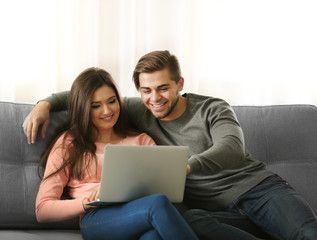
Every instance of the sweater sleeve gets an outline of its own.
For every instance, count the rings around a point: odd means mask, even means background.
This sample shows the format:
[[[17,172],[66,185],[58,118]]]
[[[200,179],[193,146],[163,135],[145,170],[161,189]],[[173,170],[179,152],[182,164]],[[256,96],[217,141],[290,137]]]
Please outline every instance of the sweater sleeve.
[[[66,110],[67,108],[67,99],[69,92],[70,91],[63,91],[52,95],[42,100],[42,101],[46,101],[50,103],[51,104],[51,108],[50,111],[59,111]]]
[[[144,133],[143,133],[139,135],[139,142],[140,140],[139,144],[142,145],[146,145],[155,146],[156,144],[152,138],[148,135]]]
[[[64,188],[67,184],[69,177],[69,169],[65,169],[50,177],[45,180],[45,177],[54,172],[62,165],[64,153],[65,151],[61,144],[62,137],[61,136],[53,148],[48,159],[44,175],[44,180],[41,182],[38,194],[36,200],[36,217],[39,222],[50,222],[61,221],[77,217],[84,213],[85,211],[82,204],[82,199],[75,199],[61,200]]]
[[[189,163],[191,167],[191,172],[201,172],[208,171],[215,174],[225,169],[233,169],[242,167],[248,163],[245,160],[245,153],[244,138],[242,130],[231,107],[223,100],[214,102],[208,106],[204,106],[201,112],[204,114],[204,118],[209,129],[209,133],[212,140],[212,146],[203,152],[190,156]]]

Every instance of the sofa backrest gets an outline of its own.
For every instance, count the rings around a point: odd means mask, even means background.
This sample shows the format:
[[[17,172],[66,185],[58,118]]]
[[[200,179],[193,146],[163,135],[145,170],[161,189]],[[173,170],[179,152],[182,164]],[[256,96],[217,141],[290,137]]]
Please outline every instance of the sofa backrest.
[[[317,140],[317,106],[305,105],[284,105],[282,106],[233,106],[244,133],[246,145],[248,149],[253,156],[266,164],[269,169],[278,174],[290,183],[309,203],[317,214],[317,195],[314,190],[317,183],[317,150],[316,146]],[[40,181],[38,174],[38,165],[40,156],[55,129],[66,120],[66,112],[60,112],[52,113],[46,140],[43,140],[38,132],[37,142],[32,145],[28,144],[22,128],[23,121],[34,106],[30,104],[0,102],[0,211],[0,228],[78,228],[78,218],[65,222],[50,224],[38,224],[35,217],[35,200]]]
[[[266,164],[268,169],[276,173],[286,180],[293,188],[305,198],[313,209],[317,214],[317,196],[315,189],[317,183],[317,108],[313,105],[276,105],[274,106],[235,106],[233,107],[244,133],[246,147],[254,157]]]
[[[39,158],[46,146],[49,138],[52,134],[57,126],[66,120],[66,112],[53,113],[51,123],[48,132],[48,137],[44,140],[38,135],[36,144],[29,145],[23,131],[22,124],[25,118],[34,106],[30,104],[12,103],[0,102],[0,197],[0,229],[16,228],[28,228],[32,229],[45,228],[73,228],[78,229],[78,219],[74,219],[69,221],[51,224],[41,224],[36,221],[35,212],[35,201],[40,181],[38,174],[38,170]]]

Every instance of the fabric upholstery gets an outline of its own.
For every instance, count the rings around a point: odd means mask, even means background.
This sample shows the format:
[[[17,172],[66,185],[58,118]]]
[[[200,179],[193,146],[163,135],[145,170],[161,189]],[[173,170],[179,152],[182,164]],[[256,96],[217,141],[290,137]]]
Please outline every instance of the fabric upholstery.
[[[36,221],[35,214],[35,200],[40,181],[38,174],[39,158],[56,127],[66,120],[66,112],[52,113],[50,125],[46,140],[42,139],[39,132],[36,144],[29,145],[23,132],[22,125],[23,121],[34,105],[19,103],[0,102],[0,201],[0,239],[21,239],[22,234],[25,239],[54,239],[58,238],[69,239],[81,239],[77,218],[66,222],[47,224],[41,224]],[[266,164],[268,168],[288,181],[309,203],[317,213],[317,196],[314,190],[317,183],[317,150],[316,146],[317,140],[317,107],[310,105],[283,105],[279,106],[233,106],[245,135],[246,146],[253,156]]]
[[[29,145],[23,131],[22,124],[24,119],[34,106],[30,104],[12,103],[0,102],[0,190],[1,196],[0,213],[0,238],[3,239],[13,239],[23,233],[20,231],[11,238],[9,236],[13,231],[10,232],[6,231],[2,232],[1,229],[53,229],[52,232],[58,233],[57,229],[76,229],[77,239],[82,239],[79,229],[78,219],[75,219],[59,223],[41,224],[36,221],[35,212],[35,200],[40,181],[38,174],[38,170],[39,158],[46,146],[49,139],[56,127],[66,119],[66,112],[60,113],[53,113],[51,122],[47,137],[44,141],[39,135],[38,140],[34,145]],[[24,239],[38,239],[34,237],[26,238]],[[4,233],[7,238],[2,238]],[[29,232],[27,235],[32,236]]]
[[[248,149],[254,157],[266,164],[268,169],[276,173],[289,182],[289,184],[307,200],[316,214],[317,212],[317,196],[314,189],[317,184],[317,146],[317,110],[316,106],[310,105],[285,105],[279,106],[239,106],[233,107],[244,132],[246,145]]]

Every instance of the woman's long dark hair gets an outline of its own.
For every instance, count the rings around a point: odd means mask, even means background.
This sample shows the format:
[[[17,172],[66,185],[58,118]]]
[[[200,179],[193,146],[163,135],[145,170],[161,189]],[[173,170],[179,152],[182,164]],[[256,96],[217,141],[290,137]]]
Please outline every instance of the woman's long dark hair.
[[[84,177],[84,173],[81,169],[86,169],[92,160],[96,161],[96,147],[93,132],[99,132],[95,125],[92,123],[90,113],[92,96],[96,90],[105,85],[112,88],[114,91],[120,106],[120,113],[117,121],[114,127],[115,132],[123,137],[127,136],[129,129],[128,124],[123,107],[123,103],[114,81],[109,73],[102,69],[96,68],[89,68],[82,72],[74,81],[68,96],[68,120],[62,127],[58,129],[48,147],[44,152],[40,160],[40,165],[45,169],[48,157],[54,145],[59,137],[66,131],[63,143],[60,147],[65,148],[65,151],[63,165],[53,173],[45,178],[48,178],[70,166],[70,175],[74,178],[80,180]],[[72,139],[70,144],[65,141],[67,139]],[[88,158],[84,157],[88,155]]]

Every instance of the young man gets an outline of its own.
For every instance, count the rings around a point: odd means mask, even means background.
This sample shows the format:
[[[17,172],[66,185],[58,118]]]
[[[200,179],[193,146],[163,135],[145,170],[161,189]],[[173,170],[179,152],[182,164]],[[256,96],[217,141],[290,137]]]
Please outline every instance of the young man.
[[[255,225],[277,239],[316,239],[317,233],[317,222],[316,217],[306,202],[282,179],[266,169],[262,163],[252,158],[245,147],[243,134],[232,108],[225,101],[221,99],[193,94],[180,94],[183,88],[184,83],[177,58],[166,51],[157,51],[146,54],[138,61],[133,74],[134,84],[141,94],[141,98],[125,98],[125,107],[132,127],[149,134],[157,144],[172,145],[185,145],[190,147],[188,174],[186,184],[184,203],[192,209],[183,215],[200,239],[257,239],[251,234]],[[27,119],[24,126],[29,142],[34,143],[39,125],[43,124],[42,136],[47,130],[50,107],[54,110],[64,109],[66,104],[67,92],[53,96],[38,104],[32,111]]]

